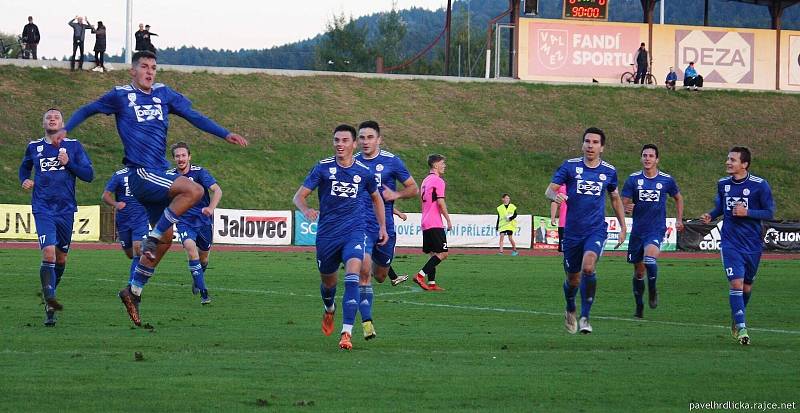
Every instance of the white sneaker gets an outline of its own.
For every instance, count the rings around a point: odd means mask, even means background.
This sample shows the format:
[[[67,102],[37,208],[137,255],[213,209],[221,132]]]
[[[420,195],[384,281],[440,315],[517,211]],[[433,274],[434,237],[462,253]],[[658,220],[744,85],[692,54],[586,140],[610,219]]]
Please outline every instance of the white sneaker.
[[[579,329],[581,334],[588,334],[592,333],[592,326],[591,326],[587,317],[581,317],[579,320]]]
[[[576,317],[576,313],[574,312],[565,311],[565,318],[564,316],[565,324],[565,328],[569,334],[576,334],[578,329]]]

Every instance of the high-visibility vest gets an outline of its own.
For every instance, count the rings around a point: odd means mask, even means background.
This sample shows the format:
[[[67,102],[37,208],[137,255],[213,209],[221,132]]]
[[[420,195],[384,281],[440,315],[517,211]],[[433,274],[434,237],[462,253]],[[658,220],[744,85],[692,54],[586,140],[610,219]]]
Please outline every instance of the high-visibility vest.
[[[502,204],[497,207],[497,211],[499,219],[498,231],[516,231],[517,228],[516,219],[509,221],[507,217],[513,216],[516,210],[516,206],[512,203],[507,206]]]

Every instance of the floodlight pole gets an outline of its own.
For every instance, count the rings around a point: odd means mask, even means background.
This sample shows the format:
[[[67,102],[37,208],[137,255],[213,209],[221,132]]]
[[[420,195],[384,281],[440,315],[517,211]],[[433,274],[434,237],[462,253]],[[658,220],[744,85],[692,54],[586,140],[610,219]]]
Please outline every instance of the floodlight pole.
[[[665,0],[660,0],[660,23],[662,26],[665,22]]]
[[[132,22],[133,6],[133,0],[126,0],[126,28],[125,51],[125,64],[131,64],[132,58],[132,30],[133,26]]]

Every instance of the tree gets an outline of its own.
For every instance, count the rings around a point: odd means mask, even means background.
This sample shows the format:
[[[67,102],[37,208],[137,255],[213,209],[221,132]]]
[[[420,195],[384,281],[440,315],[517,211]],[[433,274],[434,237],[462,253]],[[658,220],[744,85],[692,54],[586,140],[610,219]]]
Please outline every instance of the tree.
[[[326,25],[326,32],[316,49],[316,69],[321,70],[327,70],[345,72],[371,72],[375,71],[374,55],[367,43],[367,27],[363,25],[358,25],[352,17],[348,19],[342,14],[334,17]]]
[[[398,65],[402,59],[401,47],[406,34],[406,27],[395,7],[397,3],[394,3],[391,11],[387,13],[382,14],[378,22],[379,36],[375,49],[379,55],[383,56],[384,60],[386,66]]]
[[[8,34],[6,33],[0,32],[0,52],[4,55],[1,57],[16,57],[20,54],[21,48],[18,39],[17,35]]]

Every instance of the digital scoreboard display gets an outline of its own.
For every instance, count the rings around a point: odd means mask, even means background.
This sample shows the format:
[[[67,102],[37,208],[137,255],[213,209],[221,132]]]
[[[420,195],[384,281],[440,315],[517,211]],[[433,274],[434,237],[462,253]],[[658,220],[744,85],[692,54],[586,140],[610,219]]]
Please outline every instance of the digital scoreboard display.
[[[609,0],[563,0],[564,4],[563,15],[563,19],[601,20],[604,21],[608,21],[608,4]]]

